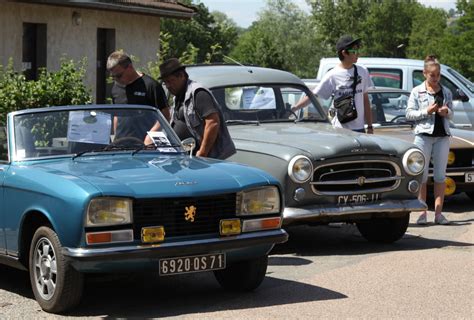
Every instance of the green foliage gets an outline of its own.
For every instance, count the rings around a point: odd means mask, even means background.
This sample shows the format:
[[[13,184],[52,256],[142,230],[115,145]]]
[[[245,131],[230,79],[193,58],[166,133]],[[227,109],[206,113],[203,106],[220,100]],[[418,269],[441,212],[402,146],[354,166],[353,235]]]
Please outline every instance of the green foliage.
[[[302,77],[314,77],[316,68],[322,51],[317,44],[314,25],[308,14],[305,13],[289,0],[271,0],[267,2],[267,6],[261,14],[259,20],[253,23],[249,30],[240,37],[238,43],[231,54],[232,58],[242,63],[255,64],[261,66],[286,70],[294,73]]]
[[[207,7],[203,3],[196,4],[197,14],[192,20],[187,21],[163,18],[161,25],[161,30],[162,34],[173,35],[167,39],[169,46],[164,53],[163,60],[173,57],[183,57],[188,63],[196,63],[222,61],[223,55],[227,55],[232,48],[237,38],[238,30],[236,24],[222,13],[210,13]],[[190,4],[190,0],[184,3]],[[212,61],[207,60],[211,57]],[[219,50],[216,49],[218,45]]]
[[[8,65],[4,67],[0,65],[0,121],[4,121],[7,113],[13,111],[30,108],[45,107],[59,105],[84,104],[91,103],[92,99],[90,93],[83,84],[83,80],[85,72],[85,59],[77,65],[71,60],[62,59],[60,71],[54,72],[49,72],[43,69],[40,73],[38,81],[27,81],[24,75],[15,71],[13,67],[13,62],[10,58]]]
[[[440,56],[442,63],[446,64],[456,69],[472,81],[474,81],[474,2],[466,0],[457,0],[457,6],[458,12],[462,15],[454,23],[447,28],[442,43]]]

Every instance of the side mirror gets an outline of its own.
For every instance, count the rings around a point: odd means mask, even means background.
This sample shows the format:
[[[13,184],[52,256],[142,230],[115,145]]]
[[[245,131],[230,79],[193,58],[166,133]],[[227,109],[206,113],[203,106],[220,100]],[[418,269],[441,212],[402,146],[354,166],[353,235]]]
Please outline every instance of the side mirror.
[[[181,143],[183,147],[186,152],[190,152],[189,153],[192,158],[192,154],[194,149],[196,145],[196,142],[194,138],[190,137],[191,138],[187,138],[181,142]]]
[[[469,101],[469,97],[460,89],[456,89],[456,93],[453,98],[453,100],[461,100],[463,102],[467,102]]]

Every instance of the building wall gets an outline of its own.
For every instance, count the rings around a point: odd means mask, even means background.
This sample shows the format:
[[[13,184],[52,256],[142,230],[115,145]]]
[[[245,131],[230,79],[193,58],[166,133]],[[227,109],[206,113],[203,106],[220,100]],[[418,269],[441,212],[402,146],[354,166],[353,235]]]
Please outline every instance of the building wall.
[[[47,69],[53,71],[58,69],[60,65],[60,59],[64,57],[78,61],[85,57],[87,58],[87,69],[85,81],[87,86],[92,90],[93,97],[95,97],[96,80],[97,28],[104,28],[115,29],[116,49],[122,49],[139,60],[134,63],[137,69],[144,68],[149,61],[155,61],[159,45],[160,17],[85,9],[79,9],[66,7],[43,5],[4,2],[0,0],[0,64],[4,65],[8,63],[9,58],[13,58],[15,70],[21,70],[22,62],[22,45],[23,23],[42,23],[47,24]],[[73,22],[73,12],[79,12],[82,22],[78,25]]]

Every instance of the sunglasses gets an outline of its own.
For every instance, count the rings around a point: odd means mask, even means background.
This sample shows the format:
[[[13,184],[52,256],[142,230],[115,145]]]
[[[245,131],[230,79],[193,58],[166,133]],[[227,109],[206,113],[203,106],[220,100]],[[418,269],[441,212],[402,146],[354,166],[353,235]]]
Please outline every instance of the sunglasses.
[[[123,72],[115,74],[112,74],[111,72],[110,76],[114,79],[120,79],[123,75],[125,72],[124,70]]]
[[[361,49],[346,49],[346,50],[348,53],[357,54],[361,52]]]

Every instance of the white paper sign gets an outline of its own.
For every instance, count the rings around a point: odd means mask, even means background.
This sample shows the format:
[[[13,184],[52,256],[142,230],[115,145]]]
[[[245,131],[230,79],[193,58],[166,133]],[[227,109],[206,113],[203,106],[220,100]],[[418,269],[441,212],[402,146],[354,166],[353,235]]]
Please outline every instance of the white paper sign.
[[[112,123],[110,114],[89,110],[86,111],[71,111],[69,114],[68,128],[67,137],[68,141],[77,142],[101,144],[110,144],[110,136]]]
[[[152,140],[157,147],[162,147],[171,146],[171,144],[165,133],[161,131],[148,131],[147,134]]]

